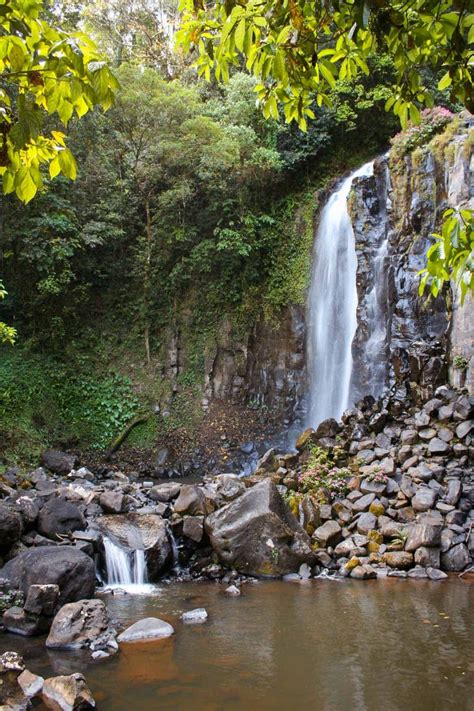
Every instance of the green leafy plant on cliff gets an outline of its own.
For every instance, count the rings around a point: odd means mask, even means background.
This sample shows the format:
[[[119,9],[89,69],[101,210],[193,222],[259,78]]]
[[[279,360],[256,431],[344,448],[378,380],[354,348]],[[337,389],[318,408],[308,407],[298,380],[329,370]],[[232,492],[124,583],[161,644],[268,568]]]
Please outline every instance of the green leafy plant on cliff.
[[[432,236],[436,242],[427,251],[427,267],[420,271],[421,280],[419,290],[420,296],[427,288],[431,296],[437,297],[446,283],[452,282],[456,290],[460,288],[461,300],[462,305],[469,290],[474,292],[474,211],[465,209],[451,208],[444,212],[441,234],[434,233]]]

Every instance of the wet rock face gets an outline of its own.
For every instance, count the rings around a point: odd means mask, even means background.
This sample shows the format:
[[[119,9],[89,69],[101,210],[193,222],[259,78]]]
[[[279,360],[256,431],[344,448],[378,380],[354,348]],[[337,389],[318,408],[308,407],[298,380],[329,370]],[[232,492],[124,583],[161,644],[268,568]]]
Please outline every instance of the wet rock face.
[[[263,405],[281,412],[294,419],[300,414],[305,393],[306,373],[305,360],[305,328],[304,307],[292,306],[283,311],[278,327],[263,321],[258,322],[244,340],[238,343],[233,336],[230,323],[224,330],[222,340],[208,359],[206,381],[206,393],[208,397],[233,401],[237,403],[253,403],[259,406]]]
[[[276,486],[269,479],[265,479],[234,501],[206,518],[204,525],[212,546],[226,565],[232,565],[238,572],[261,577],[277,577],[297,571],[302,563],[313,562],[314,557],[310,544],[309,537],[292,514],[280,495]]]

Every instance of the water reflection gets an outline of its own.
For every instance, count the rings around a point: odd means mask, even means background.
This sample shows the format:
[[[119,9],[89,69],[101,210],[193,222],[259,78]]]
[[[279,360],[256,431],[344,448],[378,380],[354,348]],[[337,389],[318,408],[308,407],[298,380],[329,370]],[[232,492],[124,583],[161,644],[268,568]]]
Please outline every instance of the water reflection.
[[[145,616],[158,615],[175,625],[176,636],[160,642],[123,646],[120,654],[109,660],[94,663],[70,654],[45,653],[41,644],[6,635],[2,638],[2,648],[22,648],[32,671],[66,673],[80,669],[86,673],[89,684],[100,701],[100,711],[118,711],[168,709],[191,709],[199,711],[232,711],[292,709],[375,711],[426,710],[452,708],[463,711],[473,708],[473,588],[469,581],[454,579],[446,583],[398,580],[334,583],[320,579],[303,585],[277,582],[246,586],[240,598],[227,598],[216,584],[179,584],[164,586],[156,597],[106,597],[113,616],[127,624]],[[202,606],[207,608],[210,620],[204,625],[185,626],[178,618],[183,611]]]

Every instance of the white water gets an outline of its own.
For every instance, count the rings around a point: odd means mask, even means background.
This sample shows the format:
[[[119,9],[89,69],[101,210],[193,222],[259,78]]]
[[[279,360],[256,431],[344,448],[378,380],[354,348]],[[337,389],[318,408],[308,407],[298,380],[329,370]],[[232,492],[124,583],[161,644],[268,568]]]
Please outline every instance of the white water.
[[[145,553],[145,550],[127,550],[116,544],[110,539],[104,536],[103,541],[104,546],[108,588],[119,588],[128,592],[139,593],[148,593],[155,588],[148,584],[148,580]]]
[[[382,394],[385,386],[387,368],[385,347],[387,336],[387,328],[385,302],[385,288],[386,262],[388,258],[388,239],[385,239],[378,249],[374,259],[374,279],[373,286],[367,296],[366,304],[367,312],[367,320],[371,327],[371,332],[364,348],[364,358],[366,362],[371,364],[371,374],[370,383],[367,383],[368,393],[377,398]]]
[[[309,425],[314,427],[329,417],[339,420],[349,405],[352,364],[352,343],[357,327],[357,307],[358,301],[356,285],[357,264],[354,234],[347,207],[347,201],[354,178],[373,175],[373,162],[369,162],[351,174],[330,197],[323,210],[315,242],[312,277],[308,305],[308,365],[310,381]]]

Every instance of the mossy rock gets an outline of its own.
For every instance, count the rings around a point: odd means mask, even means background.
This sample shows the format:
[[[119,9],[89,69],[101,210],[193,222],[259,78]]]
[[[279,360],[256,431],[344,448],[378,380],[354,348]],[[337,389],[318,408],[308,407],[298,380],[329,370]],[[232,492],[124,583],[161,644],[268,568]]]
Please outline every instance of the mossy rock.
[[[368,511],[377,517],[378,517],[384,514],[385,513],[385,509],[383,505],[381,503],[373,502],[370,506]]]
[[[383,536],[380,531],[378,531],[374,529],[373,529],[368,532],[367,536],[370,542],[373,542],[379,544],[379,545],[383,543]]]
[[[346,563],[344,567],[346,571],[351,571],[358,566],[361,565],[360,559],[354,556]]]

